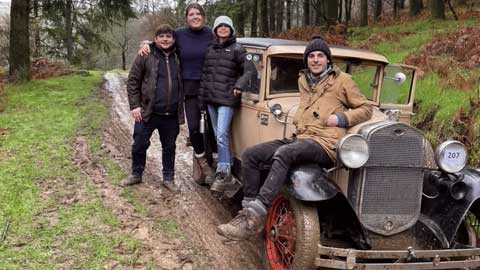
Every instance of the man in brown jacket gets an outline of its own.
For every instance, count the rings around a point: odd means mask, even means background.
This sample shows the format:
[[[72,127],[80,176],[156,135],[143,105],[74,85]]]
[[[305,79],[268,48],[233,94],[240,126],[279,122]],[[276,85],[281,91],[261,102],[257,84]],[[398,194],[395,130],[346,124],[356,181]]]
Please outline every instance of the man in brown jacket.
[[[127,84],[128,99],[132,115],[135,121],[132,150],[132,174],[121,184],[125,186],[141,183],[146,161],[146,152],[150,145],[150,138],[155,129],[158,130],[162,148],[163,185],[173,191],[178,191],[174,181],[174,170],[176,139],[179,133],[179,125],[184,123],[183,89],[180,74],[180,65],[174,47],[175,40],[173,28],[168,25],[161,25],[157,31],[151,49],[152,53],[145,56],[138,55],[133,63],[129,73]]]
[[[346,132],[346,128],[356,125],[371,118],[373,103],[364,97],[349,75],[341,71],[333,65],[331,52],[327,43],[316,36],[307,46],[304,53],[304,61],[309,69],[302,70],[298,81],[300,96],[300,103],[294,119],[296,127],[296,137],[262,143],[247,149],[242,156],[242,171],[244,198],[242,202],[243,209],[239,211],[238,215],[228,223],[217,226],[217,232],[221,235],[233,240],[242,240],[261,231],[266,218],[267,210],[276,196],[280,192],[286,181],[289,168],[293,165],[308,162],[316,163],[326,168],[332,167],[336,159],[335,147],[337,142]],[[262,184],[261,171],[268,165],[270,169],[268,176]]]

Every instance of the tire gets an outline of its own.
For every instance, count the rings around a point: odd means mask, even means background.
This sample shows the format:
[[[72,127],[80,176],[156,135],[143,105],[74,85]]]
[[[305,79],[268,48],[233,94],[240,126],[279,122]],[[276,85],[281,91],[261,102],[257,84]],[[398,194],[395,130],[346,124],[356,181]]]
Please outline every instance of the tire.
[[[318,245],[320,242],[320,228],[317,208],[306,205],[300,201],[282,194],[280,194],[273,202],[267,216],[267,223],[265,229],[265,237],[263,254],[263,258],[265,269],[270,270],[306,270],[315,269],[314,262],[317,255]]]
[[[456,237],[456,241],[462,244],[475,247],[480,247],[480,216],[478,212],[469,211],[466,216],[459,229]]]

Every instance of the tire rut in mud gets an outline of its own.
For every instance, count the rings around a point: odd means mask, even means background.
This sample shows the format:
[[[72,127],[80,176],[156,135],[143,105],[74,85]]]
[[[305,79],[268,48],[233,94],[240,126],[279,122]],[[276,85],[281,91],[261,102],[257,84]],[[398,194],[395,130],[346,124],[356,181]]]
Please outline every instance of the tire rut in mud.
[[[229,220],[232,216],[232,209],[228,203],[219,201],[213,197],[207,189],[194,183],[190,175],[191,171],[192,149],[186,146],[187,130],[184,124],[177,140],[175,179],[181,190],[179,193],[173,193],[165,189],[160,185],[161,177],[161,149],[157,133],[153,135],[151,140],[152,144],[147,153],[147,163],[143,184],[133,187],[136,196],[147,209],[147,215],[151,222],[162,220],[172,220],[178,225],[183,237],[172,245],[172,250],[181,255],[177,259],[190,253],[189,260],[193,262],[193,269],[261,269],[260,255],[258,241],[242,242],[232,245],[224,245],[221,237],[216,234],[216,226]],[[126,75],[109,73],[105,75],[106,81],[104,89],[108,92],[111,98],[111,123],[104,133],[104,146],[113,158],[128,172],[130,164],[131,135],[133,131],[133,119],[130,114],[125,86]],[[152,239],[144,239],[148,242],[152,242]],[[151,248],[155,248],[154,241]]]

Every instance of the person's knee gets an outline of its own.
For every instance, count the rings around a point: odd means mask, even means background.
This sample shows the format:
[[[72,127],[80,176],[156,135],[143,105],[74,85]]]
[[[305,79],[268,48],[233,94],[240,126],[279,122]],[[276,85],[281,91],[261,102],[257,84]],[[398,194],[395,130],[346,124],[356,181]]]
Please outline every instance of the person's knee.
[[[283,145],[276,150],[273,156],[273,159],[289,163],[291,162],[292,158],[293,149],[288,145]]]
[[[254,162],[255,158],[257,155],[256,147],[254,146],[248,148],[243,152],[242,157],[242,162],[246,164],[249,163]]]
[[[150,145],[150,141],[149,140],[141,139],[136,139],[133,144],[132,146],[132,150],[135,152],[142,152],[147,151]]]

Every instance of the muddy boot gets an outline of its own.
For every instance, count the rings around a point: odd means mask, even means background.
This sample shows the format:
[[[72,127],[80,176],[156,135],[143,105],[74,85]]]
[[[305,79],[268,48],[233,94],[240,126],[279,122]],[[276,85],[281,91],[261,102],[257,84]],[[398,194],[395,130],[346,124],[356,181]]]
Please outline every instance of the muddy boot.
[[[249,202],[243,203],[241,204],[247,206],[240,210],[236,217],[226,224],[219,225],[217,228],[217,233],[231,240],[245,240],[251,237],[256,235],[262,231],[265,225],[266,217],[267,213],[267,209],[264,204],[257,200]]]
[[[142,177],[137,175],[133,175],[132,173],[126,180],[122,181],[120,185],[123,187],[133,185],[138,184],[142,182]]]
[[[211,167],[210,166],[206,157],[205,158],[205,154],[202,155],[204,156],[198,157],[197,158],[199,163],[203,174],[205,175],[204,183],[208,185],[211,185],[214,180],[215,174]]]
[[[174,181],[163,181],[163,185],[169,190],[173,192],[179,192],[179,190]]]
[[[215,180],[212,184],[210,190],[217,193],[223,193],[225,189],[225,187],[232,183],[232,175],[230,174],[220,172],[216,174]]]

